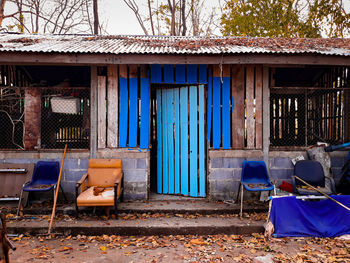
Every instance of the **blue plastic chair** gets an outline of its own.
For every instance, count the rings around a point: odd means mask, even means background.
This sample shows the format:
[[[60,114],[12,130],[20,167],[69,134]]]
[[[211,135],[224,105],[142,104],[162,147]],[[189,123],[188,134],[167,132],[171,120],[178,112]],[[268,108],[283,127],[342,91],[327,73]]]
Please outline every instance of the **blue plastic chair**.
[[[321,164],[317,161],[313,160],[302,160],[297,162],[294,168],[294,174],[311,185],[315,187],[320,187],[322,192],[329,194],[336,194],[334,179],[327,177],[325,177],[323,168]],[[295,194],[304,195],[322,195],[319,193],[311,189],[304,189],[300,187],[305,185],[293,176],[292,179],[293,190]],[[330,189],[325,189],[327,179],[329,181]]]
[[[19,212],[21,201],[23,195],[23,191],[30,192],[45,192],[53,190],[53,197],[55,194],[55,190],[57,185],[59,174],[59,162],[45,161],[38,161],[35,166],[32,178],[30,182],[27,182],[23,185],[18,206],[17,213],[18,216]],[[62,189],[61,187],[62,192],[64,193]],[[65,200],[66,198],[64,194]]]
[[[243,201],[244,189],[248,191],[269,191],[270,195],[270,191],[274,190],[274,185],[270,181],[267,170],[266,165],[264,161],[243,161],[241,177],[240,185],[241,193],[241,204],[240,215],[242,218],[243,206]],[[239,196],[239,192],[237,198],[237,200]]]

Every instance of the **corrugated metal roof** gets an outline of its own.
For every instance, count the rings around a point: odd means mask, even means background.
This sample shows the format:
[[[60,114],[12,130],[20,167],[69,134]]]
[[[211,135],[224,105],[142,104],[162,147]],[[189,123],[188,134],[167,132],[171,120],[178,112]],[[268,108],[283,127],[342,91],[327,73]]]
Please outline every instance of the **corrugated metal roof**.
[[[15,52],[65,53],[118,54],[211,54],[215,55],[220,54],[274,53],[291,54],[298,54],[303,53],[327,55],[350,56],[350,39],[313,39],[291,38],[259,38],[237,37],[180,37],[158,36],[102,36],[80,35],[34,35],[12,34],[0,34],[0,51]]]

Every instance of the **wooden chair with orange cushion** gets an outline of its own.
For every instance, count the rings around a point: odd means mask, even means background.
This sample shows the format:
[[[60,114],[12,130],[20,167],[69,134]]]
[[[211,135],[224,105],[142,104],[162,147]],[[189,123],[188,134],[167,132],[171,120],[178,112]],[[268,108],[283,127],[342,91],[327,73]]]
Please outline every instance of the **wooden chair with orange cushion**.
[[[76,183],[76,214],[78,217],[78,207],[83,206],[101,206],[108,207],[113,206],[115,210],[115,215],[117,215],[117,202],[122,198],[123,183],[122,160],[118,159],[90,159],[89,162],[88,172],[82,176],[82,178]],[[79,187],[80,189],[80,195],[79,192]]]

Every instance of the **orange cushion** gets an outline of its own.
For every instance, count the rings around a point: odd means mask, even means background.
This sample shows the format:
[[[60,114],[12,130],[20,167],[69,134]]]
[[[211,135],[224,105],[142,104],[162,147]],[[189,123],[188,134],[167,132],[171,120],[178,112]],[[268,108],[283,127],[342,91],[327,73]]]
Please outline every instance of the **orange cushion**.
[[[88,171],[87,186],[96,186],[109,187],[113,187],[115,183],[119,180],[121,180],[122,174],[122,169],[120,168],[89,168]]]
[[[95,187],[89,187],[89,188],[80,194],[77,199],[77,205],[80,206],[114,206],[114,189],[112,188],[106,188],[103,192],[96,196],[93,193],[93,188]]]

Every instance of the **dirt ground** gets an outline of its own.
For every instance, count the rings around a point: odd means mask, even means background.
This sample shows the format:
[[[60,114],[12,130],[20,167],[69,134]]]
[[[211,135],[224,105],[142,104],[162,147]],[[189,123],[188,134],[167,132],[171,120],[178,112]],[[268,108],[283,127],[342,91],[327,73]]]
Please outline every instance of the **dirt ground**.
[[[18,250],[11,252],[10,256],[11,262],[67,262],[71,263],[78,262],[116,262],[120,263],[153,262],[254,262],[298,262],[350,262],[350,240],[322,238],[289,238],[265,240],[262,234],[255,234],[251,236],[224,235],[202,236],[138,236],[134,237],[114,236],[70,236],[66,237],[58,236],[27,237],[23,236],[12,238]]]

